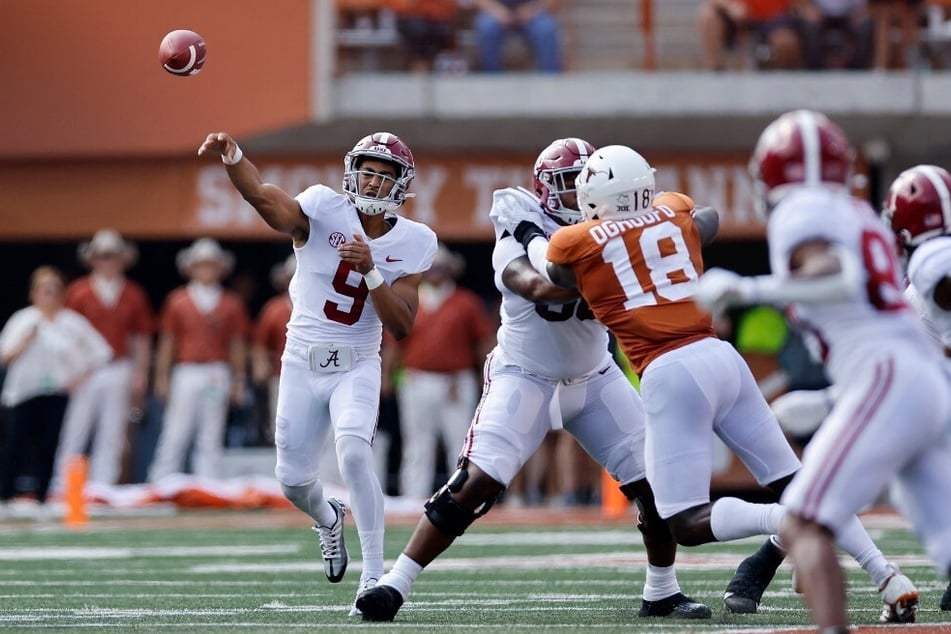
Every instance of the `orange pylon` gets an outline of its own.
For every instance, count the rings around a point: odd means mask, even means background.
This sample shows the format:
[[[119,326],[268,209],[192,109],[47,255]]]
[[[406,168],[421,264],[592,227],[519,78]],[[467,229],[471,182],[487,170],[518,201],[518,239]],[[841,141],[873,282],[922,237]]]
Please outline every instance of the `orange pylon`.
[[[66,511],[64,517],[64,523],[68,526],[78,527],[86,524],[88,520],[85,504],[84,493],[88,470],[88,462],[86,456],[82,455],[70,456],[67,462],[65,477],[65,492]]]
[[[602,515],[609,518],[616,518],[624,516],[629,512],[630,502],[624,494],[620,491],[618,482],[606,471],[602,469],[601,500],[601,505]]]

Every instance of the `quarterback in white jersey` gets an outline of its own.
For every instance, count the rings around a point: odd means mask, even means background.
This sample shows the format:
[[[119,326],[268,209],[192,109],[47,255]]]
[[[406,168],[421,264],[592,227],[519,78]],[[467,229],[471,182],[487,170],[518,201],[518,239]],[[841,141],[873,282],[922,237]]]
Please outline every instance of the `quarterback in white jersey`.
[[[930,554],[943,571],[951,571],[951,512],[935,509],[934,500],[951,496],[951,447],[946,432],[951,410],[951,397],[941,358],[914,313],[904,302],[894,239],[867,204],[850,196],[848,189],[853,153],[842,131],[822,114],[798,110],[776,119],[761,135],[750,165],[769,212],[768,237],[773,275],[747,278],[722,270],[710,270],[701,280],[696,298],[715,311],[739,303],[776,303],[790,306],[795,320],[817,337],[828,374],[840,393],[834,407],[804,452],[803,465],[781,499],[790,512],[782,531],[816,625],[834,631],[848,628],[844,580],[832,539],[851,515],[871,505],[890,484],[894,502],[914,525]],[[885,609],[899,620],[914,621],[919,596],[912,586],[890,582],[882,588]]]
[[[579,138],[554,140],[539,156],[534,166],[534,193],[517,187],[495,191],[491,215],[497,240],[493,254],[496,286],[502,294],[501,319],[497,345],[485,363],[485,386],[453,476],[425,505],[425,513],[396,564],[375,586],[358,597],[357,604],[366,620],[392,620],[409,593],[416,577],[480,516],[485,514],[553,427],[564,427],[621,485],[621,490],[640,507],[639,525],[648,551],[649,566],[639,615],[684,618],[709,618],[712,610],[681,593],[674,569],[675,543],[667,525],[658,515],[646,477],[644,454],[644,412],[639,396],[609,353],[607,333],[575,293],[550,284],[534,271],[521,244],[499,222],[499,209],[507,205],[528,208],[544,218],[546,232],[580,220],[573,180],[594,148]]]
[[[373,468],[371,447],[377,424],[381,382],[380,350],[383,326],[398,340],[406,336],[412,327],[418,304],[418,287],[422,273],[429,268],[437,250],[436,236],[428,227],[393,213],[411,195],[406,192],[416,173],[412,151],[395,134],[380,132],[363,137],[346,156],[342,195],[321,184],[309,188],[294,198],[272,184],[263,183],[256,167],[248,161],[234,139],[224,133],[210,133],[198,153],[219,153],[234,186],[272,228],[292,236],[298,266],[289,286],[292,308],[279,383],[275,435],[277,451],[276,475],[288,500],[314,520],[327,578],[334,583],[342,580],[349,560],[342,536],[346,508],[340,500],[325,498],[319,475],[319,459],[331,433],[341,474],[350,492],[350,503],[361,544],[363,568],[357,594],[374,585],[383,573],[384,510],[382,489]],[[349,615],[360,615],[354,605]]]

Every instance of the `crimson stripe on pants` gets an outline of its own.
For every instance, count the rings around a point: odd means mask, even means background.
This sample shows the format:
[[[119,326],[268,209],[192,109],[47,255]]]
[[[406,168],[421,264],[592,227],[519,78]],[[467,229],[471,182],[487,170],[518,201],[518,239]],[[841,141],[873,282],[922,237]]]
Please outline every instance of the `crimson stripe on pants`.
[[[801,514],[808,519],[813,519],[818,514],[822,499],[842,465],[846,456],[873,418],[876,411],[885,397],[892,383],[894,371],[894,361],[890,359],[875,366],[875,375],[866,395],[842,431],[839,441],[833,444],[833,452],[823,464],[824,468],[818,471],[814,486],[806,493]]]

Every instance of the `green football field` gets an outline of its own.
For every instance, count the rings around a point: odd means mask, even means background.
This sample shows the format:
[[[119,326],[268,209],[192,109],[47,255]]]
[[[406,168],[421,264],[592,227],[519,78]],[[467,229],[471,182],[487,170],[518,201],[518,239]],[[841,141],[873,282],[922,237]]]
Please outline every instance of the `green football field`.
[[[714,608],[712,620],[678,621],[637,617],[646,559],[639,535],[628,521],[604,520],[595,512],[497,509],[478,522],[423,574],[393,624],[367,623],[347,616],[360,573],[358,540],[350,518],[345,537],[353,560],[343,582],[333,585],[325,580],[314,536],[299,513],[282,511],[186,511],[172,517],[95,519],[81,529],[68,529],[57,523],[0,522],[0,631],[281,632],[298,630],[371,632],[641,632],[771,632],[809,628],[808,615],[799,597],[791,591],[789,563],[785,563],[765,596],[759,615],[727,615],[720,596],[739,560],[758,546],[760,538],[680,550],[679,576],[684,592]],[[876,514],[863,518],[880,547],[914,580],[923,594],[916,632],[951,631],[951,614],[936,607],[945,586],[902,521],[891,514]],[[854,625],[876,625],[881,603],[866,574],[846,560],[850,589],[850,611]],[[391,522],[386,539],[387,566],[397,556],[409,536],[414,517]]]

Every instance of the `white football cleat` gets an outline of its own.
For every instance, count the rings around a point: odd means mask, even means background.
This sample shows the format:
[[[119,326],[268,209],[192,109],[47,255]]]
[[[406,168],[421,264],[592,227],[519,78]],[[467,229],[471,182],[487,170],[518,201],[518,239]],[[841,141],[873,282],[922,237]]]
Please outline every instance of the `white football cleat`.
[[[883,623],[911,623],[915,622],[920,600],[920,593],[908,577],[900,572],[897,565],[891,563],[887,565],[893,571],[879,590],[883,603],[883,608],[879,620]]]
[[[327,500],[336,513],[336,519],[334,525],[327,527],[315,524],[313,530],[319,534],[319,546],[324,562],[325,573],[330,583],[337,583],[342,580],[347,568],[349,557],[344,541],[344,524],[347,508],[339,499],[331,498]]]

